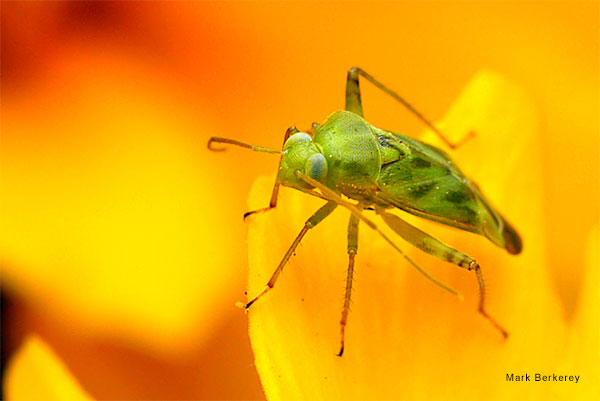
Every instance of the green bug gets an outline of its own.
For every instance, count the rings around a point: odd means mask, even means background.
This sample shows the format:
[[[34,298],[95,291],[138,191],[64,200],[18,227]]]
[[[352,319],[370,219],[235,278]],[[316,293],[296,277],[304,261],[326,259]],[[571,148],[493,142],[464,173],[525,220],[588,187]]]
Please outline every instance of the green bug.
[[[340,325],[341,346],[338,355],[342,356],[345,344],[345,328],[348,317],[355,257],[358,244],[358,225],[361,220],[381,235],[418,270],[438,285],[457,295],[455,291],[430,276],[410,258],[363,213],[364,208],[374,210],[392,230],[405,240],[425,252],[476,273],[480,291],[479,312],[493,324],[506,339],[509,333],[485,311],[485,288],[480,266],[474,259],[434,238],[395,215],[388,213],[387,209],[398,208],[417,216],[484,236],[511,254],[519,254],[523,248],[521,238],[511,224],[494,209],[482,194],[478,186],[463,174],[447,153],[435,147],[409,137],[374,127],[363,119],[359,82],[361,76],[400,102],[428,126],[451,148],[459,146],[450,142],[438,129],[402,98],[361,69],[353,68],[348,71],[346,87],[346,111],[335,111],[322,125],[312,124],[312,136],[291,127],[287,130],[282,151],[247,144],[236,140],[214,137],[209,140],[208,147],[212,150],[224,150],[212,147],[213,143],[233,144],[257,151],[281,155],[279,170],[269,206],[260,212],[276,207],[279,185],[284,185],[321,198],[328,202],[309,218],[281,261],[263,291],[245,305],[246,310],[273,287],[283,268],[306,233],[324,219],[339,205],[349,209],[351,214],[348,230],[348,248],[349,260],[344,303]]]

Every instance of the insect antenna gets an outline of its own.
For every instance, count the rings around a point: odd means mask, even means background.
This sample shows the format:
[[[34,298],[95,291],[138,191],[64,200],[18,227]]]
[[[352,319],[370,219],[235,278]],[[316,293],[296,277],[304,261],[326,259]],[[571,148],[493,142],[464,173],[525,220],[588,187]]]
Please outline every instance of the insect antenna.
[[[354,204],[345,200],[337,193],[318,181],[302,173],[301,171],[297,170],[296,175],[304,181],[320,190],[323,195],[330,200],[347,209],[371,228],[377,232],[412,265],[416,269],[427,278],[435,284],[454,295],[462,299],[462,295],[457,291],[434,278],[403,252],[384,232],[379,229],[375,223],[365,216],[362,213]]]
[[[215,143],[221,143],[233,145],[259,152],[275,154],[281,154],[284,152],[266,147],[251,145],[247,143],[232,139],[228,138],[216,137],[211,137],[208,142],[207,146],[209,150],[218,152],[227,150],[225,147],[216,148],[212,145]]]

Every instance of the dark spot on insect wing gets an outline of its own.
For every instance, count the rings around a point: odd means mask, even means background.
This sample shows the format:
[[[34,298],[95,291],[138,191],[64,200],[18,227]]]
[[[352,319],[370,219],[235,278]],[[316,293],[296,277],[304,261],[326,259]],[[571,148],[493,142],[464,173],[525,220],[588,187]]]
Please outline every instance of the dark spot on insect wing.
[[[410,192],[409,190],[409,194],[412,198],[417,199],[422,197],[426,195],[435,185],[435,183],[425,183],[427,184],[422,184],[414,186]]]
[[[446,193],[445,199],[450,202],[455,204],[459,204],[464,202],[468,200],[469,198],[468,194],[466,192],[462,191],[452,191],[447,194]]]
[[[469,222],[473,223],[475,222],[477,218],[477,214],[474,210],[467,206],[461,206],[456,208],[461,211]]]
[[[431,166],[431,164],[429,161],[416,157],[418,158],[413,158],[411,161],[411,165],[415,168],[427,168]]]

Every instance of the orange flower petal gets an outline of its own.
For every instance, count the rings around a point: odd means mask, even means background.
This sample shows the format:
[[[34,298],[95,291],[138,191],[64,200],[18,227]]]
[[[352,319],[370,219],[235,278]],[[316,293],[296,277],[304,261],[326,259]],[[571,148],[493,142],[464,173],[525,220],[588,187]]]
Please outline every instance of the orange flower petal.
[[[65,52],[46,72],[52,80],[43,86],[34,86],[28,96],[12,96],[3,101],[1,208],[0,252],[5,284],[16,294],[81,334],[122,339],[132,346],[160,353],[183,354],[198,347],[215,330],[215,317],[233,308],[230,298],[239,285],[231,277],[239,276],[244,254],[228,252],[228,239],[235,234],[229,227],[242,231],[237,215],[214,213],[207,205],[213,205],[215,191],[225,198],[233,197],[232,190],[213,173],[218,155],[207,155],[206,142],[197,132],[212,132],[208,127],[201,127],[184,103],[179,103],[166,78],[157,79],[159,72],[126,56],[76,48]]]

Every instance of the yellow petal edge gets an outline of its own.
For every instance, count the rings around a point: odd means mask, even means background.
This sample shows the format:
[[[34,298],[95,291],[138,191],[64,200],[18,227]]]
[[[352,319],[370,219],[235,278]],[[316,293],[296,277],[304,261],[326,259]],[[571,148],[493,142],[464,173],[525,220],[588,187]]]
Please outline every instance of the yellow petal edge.
[[[5,398],[9,400],[92,400],[91,396],[84,391],[65,365],[48,345],[37,336],[33,335],[27,338],[21,347],[11,359],[4,380]]]

